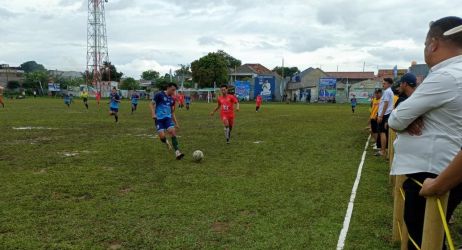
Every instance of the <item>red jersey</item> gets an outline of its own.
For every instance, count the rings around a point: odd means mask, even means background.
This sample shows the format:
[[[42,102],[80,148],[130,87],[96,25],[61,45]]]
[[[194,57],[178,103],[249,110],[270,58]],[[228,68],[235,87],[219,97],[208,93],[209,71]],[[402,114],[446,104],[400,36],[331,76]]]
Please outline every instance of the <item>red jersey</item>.
[[[179,103],[183,103],[184,101],[184,96],[185,95],[182,94],[178,95],[178,101]]]
[[[262,103],[262,97],[261,96],[257,96],[256,101],[256,103],[259,107]]]
[[[238,103],[238,101],[236,97],[233,95],[229,95],[229,94],[225,96],[219,96],[218,98],[218,102],[221,106],[221,116],[232,117],[234,117],[234,104]]]

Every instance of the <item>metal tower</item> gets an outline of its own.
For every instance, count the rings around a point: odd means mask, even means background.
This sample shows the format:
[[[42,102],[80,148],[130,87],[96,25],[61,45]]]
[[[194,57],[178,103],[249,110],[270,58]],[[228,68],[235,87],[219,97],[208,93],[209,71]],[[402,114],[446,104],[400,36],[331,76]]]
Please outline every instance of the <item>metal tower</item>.
[[[88,12],[87,35],[87,64],[86,81],[87,85],[93,85],[97,90],[101,91],[101,85],[102,75],[106,69],[104,67],[104,62],[109,62],[105,18],[105,9],[104,4],[108,0],[88,0]]]

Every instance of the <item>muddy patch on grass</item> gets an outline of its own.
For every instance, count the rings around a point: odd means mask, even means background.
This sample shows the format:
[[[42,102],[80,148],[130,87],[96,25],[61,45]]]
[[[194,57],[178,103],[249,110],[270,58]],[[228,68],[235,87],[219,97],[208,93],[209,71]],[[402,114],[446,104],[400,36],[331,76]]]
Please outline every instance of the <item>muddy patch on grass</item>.
[[[47,169],[45,168],[41,169],[37,169],[33,171],[33,174],[39,175],[40,174],[46,174],[47,173]]]
[[[225,232],[229,231],[230,226],[228,222],[214,222],[211,227],[212,231],[213,231],[217,233],[227,233]]]
[[[119,194],[121,195],[125,195],[131,192],[133,190],[129,187],[124,187],[120,189],[119,190]]]
[[[112,241],[108,243],[108,248],[106,248],[110,250],[114,250],[121,249],[122,248],[122,244],[123,242],[121,241],[116,240]]]

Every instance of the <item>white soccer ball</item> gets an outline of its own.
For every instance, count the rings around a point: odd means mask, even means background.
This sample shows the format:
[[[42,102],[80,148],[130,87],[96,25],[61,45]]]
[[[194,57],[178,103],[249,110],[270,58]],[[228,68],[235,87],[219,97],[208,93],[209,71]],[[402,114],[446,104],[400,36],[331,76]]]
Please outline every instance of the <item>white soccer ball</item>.
[[[202,160],[204,157],[204,155],[202,151],[198,150],[197,150],[193,152],[193,160],[197,162],[203,161]]]

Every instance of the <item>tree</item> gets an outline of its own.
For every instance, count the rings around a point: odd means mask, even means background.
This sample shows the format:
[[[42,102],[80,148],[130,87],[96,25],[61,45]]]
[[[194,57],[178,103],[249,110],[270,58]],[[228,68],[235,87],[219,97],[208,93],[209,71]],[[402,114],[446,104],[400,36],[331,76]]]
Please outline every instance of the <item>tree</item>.
[[[272,71],[277,73],[282,76],[283,74],[285,78],[286,77],[292,77],[301,72],[300,71],[298,68],[299,67],[282,67],[276,66]],[[283,71],[284,69],[284,73]]]
[[[144,80],[154,81],[160,77],[160,73],[154,70],[147,70],[142,73],[141,78]]]
[[[29,88],[38,89],[48,84],[49,78],[48,72],[44,71],[34,71],[25,74],[23,86],[25,88]]]
[[[219,50],[218,49],[217,54],[221,56],[225,59],[227,66],[229,69],[233,69],[238,67],[242,65],[241,61],[235,58],[228,54],[224,51],[223,50]]]
[[[20,85],[19,81],[11,80],[12,81],[8,81],[7,86],[7,88],[11,90],[16,89],[20,87]]]
[[[215,53],[213,52],[191,63],[191,68],[192,72],[193,80],[198,83],[200,87],[214,87],[214,81],[217,85],[227,83],[228,77],[229,62],[228,62],[226,56],[225,58],[224,52],[219,51]]]
[[[122,72],[118,72],[115,66],[110,62],[105,62],[103,63],[104,67],[102,74],[102,81],[114,81],[119,82],[121,79],[123,75],[123,73]],[[90,71],[90,75],[92,75],[91,73]]]
[[[128,90],[135,90],[139,88],[139,84],[134,78],[130,77],[129,77],[122,80],[121,89]]]
[[[24,62],[24,63],[20,65],[21,69],[26,73],[28,73],[36,71],[44,71],[46,70],[44,66],[41,64],[39,64],[35,61],[27,61],[29,62]]]
[[[183,65],[181,64],[179,69],[175,70],[175,76],[183,77],[183,76],[187,77],[185,76],[190,76],[192,74],[191,69],[189,65]]]

